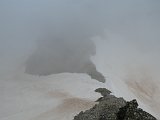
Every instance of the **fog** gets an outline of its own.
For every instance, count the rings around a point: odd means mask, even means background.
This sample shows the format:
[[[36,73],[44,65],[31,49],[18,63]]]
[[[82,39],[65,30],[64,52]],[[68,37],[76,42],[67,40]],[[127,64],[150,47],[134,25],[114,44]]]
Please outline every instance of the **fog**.
[[[126,49],[121,56],[125,56],[125,61],[131,61],[131,56],[132,52],[136,58],[140,58],[139,52],[145,55],[150,52],[155,52],[159,51],[159,18],[160,20],[159,11],[159,2],[157,1],[112,1],[104,1],[98,2],[94,0],[92,1],[72,1],[74,0],[52,1],[49,0],[45,1],[22,1],[18,0],[14,1],[7,0],[7,1],[2,0],[0,10],[1,8],[1,33],[0,45],[1,51],[1,58],[2,64],[6,63],[5,69],[6,67],[21,63],[26,62],[26,72],[32,74],[45,75],[64,72],[83,72],[90,71],[90,68],[85,68],[85,66],[90,66],[93,70],[98,72],[92,63],[90,57],[96,55],[96,45],[93,43],[92,38],[98,36],[107,41],[114,41],[118,46],[109,47],[115,51],[109,49],[110,55],[114,54],[116,56],[120,53],[113,53],[121,47]],[[116,40],[110,40],[107,34],[111,34],[114,34]],[[138,51],[134,54],[134,48]],[[5,71],[2,67],[0,71]],[[107,52],[104,49],[102,53]],[[120,37],[126,41],[122,41]],[[133,51],[129,50],[133,47]],[[12,68],[8,68],[9,72]]]
[[[60,0],[62,1],[54,0],[8,0],[1,0],[0,3],[0,69],[0,80],[4,81],[6,76],[9,76],[18,70],[25,69],[25,73],[37,76],[47,76],[53,74],[66,73],[87,73],[92,78],[102,82],[109,80],[114,76],[124,81],[128,87],[138,98],[151,106],[156,111],[160,111],[159,101],[160,97],[158,94],[160,91],[159,85],[160,85],[159,75],[160,67],[160,21],[160,1],[156,0],[120,0],[122,1],[116,0],[115,1],[103,0],[99,1],[95,0]]]

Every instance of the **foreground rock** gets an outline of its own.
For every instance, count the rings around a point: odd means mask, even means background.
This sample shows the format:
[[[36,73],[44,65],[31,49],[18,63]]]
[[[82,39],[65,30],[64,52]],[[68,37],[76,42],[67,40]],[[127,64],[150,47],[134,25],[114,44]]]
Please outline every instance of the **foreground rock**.
[[[109,94],[112,93],[108,90],[104,88],[99,88],[95,90],[95,92],[99,92],[104,97],[102,97],[97,100],[98,104],[97,104],[92,108],[83,112],[83,111],[78,114],[78,115],[74,117],[74,120],[157,120],[157,119],[148,113],[139,108],[138,109],[138,104],[136,100],[133,100],[129,102],[126,101],[122,98],[118,98],[112,95]]]

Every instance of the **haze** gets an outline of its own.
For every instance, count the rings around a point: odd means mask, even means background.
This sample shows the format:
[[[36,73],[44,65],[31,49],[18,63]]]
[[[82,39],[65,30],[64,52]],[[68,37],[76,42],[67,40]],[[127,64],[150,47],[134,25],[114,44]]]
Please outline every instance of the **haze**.
[[[113,0],[115,1],[103,0],[99,1],[95,0],[60,0],[62,1],[54,0],[1,0],[0,3],[0,79],[0,95],[4,97],[0,102],[3,107],[1,108],[6,108],[3,104],[3,102],[8,93],[8,84],[12,84],[17,76],[23,76],[21,80],[24,81],[28,80],[25,75],[29,75],[33,77],[47,77],[62,74],[71,73],[71,75],[75,73],[80,75],[85,74],[89,74],[89,80],[97,80],[110,87],[113,93],[130,99],[129,94],[132,93],[144,105],[148,106],[149,111],[159,116],[160,110],[160,94],[159,96],[160,88],[160,72],[160,53],[159,55],[160,47],[160,1],[156,0]],[[128,94],[121,84],[117,85],[120,81],[127,86]],[[71,84],[76,85],[76,81],[75,83],[68,82],[67,84]],[[118,89],[125,91],[120,93]],[[92,86],[92,83],[88,84],[88,86]],[[97,83],[98,85],[102,85],[102,83]],[[0,116],[4,116],[2,112]],[[11,80],[9,83],[7,79]],[[111,86],[116,86],[115,88]]]

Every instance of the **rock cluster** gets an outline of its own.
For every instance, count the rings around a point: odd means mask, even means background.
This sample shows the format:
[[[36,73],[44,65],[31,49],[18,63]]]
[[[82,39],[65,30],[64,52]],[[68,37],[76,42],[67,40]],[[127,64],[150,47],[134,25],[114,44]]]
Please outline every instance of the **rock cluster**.
[[[148,113],[139,108],[138,109],[138,104],[136,100],[133,100],[129,102],[126,101],[122,98],[118,98],[112,95],[109,94],[112,93],[108,90],[104,88],[99,88],[95,90],[95,92],[99,92],[104,97],[102,97],[97,100],[98,104],[97,104],[92,108],[88,110],[84,111],[86,112],[81,111],[78,115],[74,117],[74,120],[157,120],[157,119]]]

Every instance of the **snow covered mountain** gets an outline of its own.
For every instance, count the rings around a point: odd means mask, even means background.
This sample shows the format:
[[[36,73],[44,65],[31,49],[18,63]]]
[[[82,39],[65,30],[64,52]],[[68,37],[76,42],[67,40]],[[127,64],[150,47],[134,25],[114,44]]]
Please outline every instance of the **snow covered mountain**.
[[[97,98],[101,96],[93,91],[100,87],[104,87],[112,91],[115,96],[124,98],[129,101],[136,98],[141,108],[160,119],[160,71],[160,22],[160,1],[142,0],[104,0],[100,1],[94,0],[38,0],[0,0],[0,76],[0,120],[71,120],[75,114],[82,110],[86,110],[94,105]]]
[[[56,119],[63,120],[70,120],[78,113],[83,110],[91,108],[95,104],[94,100],[95,101],[100,95],[94,92],[95,89],[101,87],[105,87],[111,90],[115,96],[123,97],[128,100],[137,99],[143,109],[158,117],[158,113],[159,107],[155,101],[153,97],[151,98],[149,96],[153,94],[149,87],[146,90],[145,88],[149,83],[146,81],[143,85],[135,82],[134,80],[132,84],[128,84],[121,76],[119,76],[117,72],[119,72],[117,67],[113,68],[107,67],[109,63],[108,58],[100,58],[108,55],[99,56],[99,50],[103,48],[97,44],[97,56],[92,58],[98,69],[101,72],[106,76],[106,82],[102,83],[94,79],[91,79],[91,77],[84,73],[62,73],[45,76],[32,75],[25,73],[23,66],[22,68],[18,67],[12,74],[8,74],[0,80],[0,93],[1,97],[0,102],[0,119],[3,120],[58,120]],[[156,93],[155,98],[159,97]],[[101,59],[103,61],[97,61]],[[118,71],[113,71],[115,69]],[[105,67],[102,69],[100,68]]]

